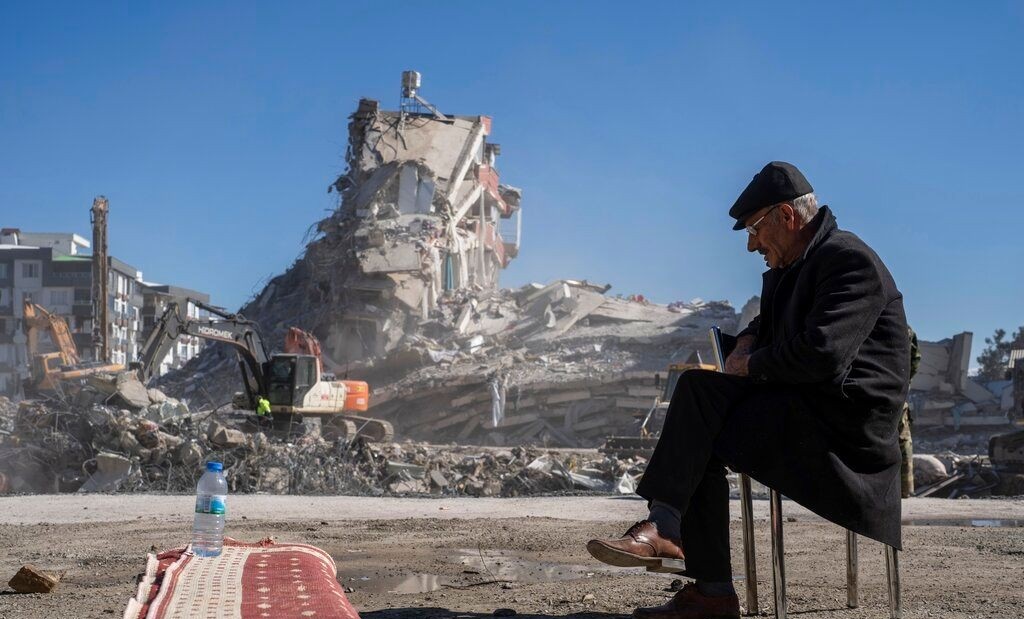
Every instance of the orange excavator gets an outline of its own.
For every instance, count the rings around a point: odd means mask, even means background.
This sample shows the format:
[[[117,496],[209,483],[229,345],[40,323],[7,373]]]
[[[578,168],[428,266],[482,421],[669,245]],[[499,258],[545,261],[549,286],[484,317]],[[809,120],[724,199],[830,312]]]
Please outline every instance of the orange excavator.
[[[83,362],[80,358],[66,321],[58,315],[53,314],[43,307],[26,298],[23,307],[23,324],[27,339],[27,348],[30,366],[29,393],[48,394],[62,391],[62,383],[82,379],[93,374],[118,372],[124,369],[124,365],[116,364]],[[39,335],[41,331],[47,332],[58,352],[39,353]]]

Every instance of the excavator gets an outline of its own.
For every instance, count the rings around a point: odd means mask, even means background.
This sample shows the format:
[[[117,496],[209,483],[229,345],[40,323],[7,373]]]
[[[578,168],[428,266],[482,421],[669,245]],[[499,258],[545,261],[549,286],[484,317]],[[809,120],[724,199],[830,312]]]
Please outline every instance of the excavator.
[[[131,365],[145,384],[180,336],[192,336],[231,345],[237,353],[244,391],[234,395],[233,404],[240,409],[255,411],[260,397],[268,399],[274,421],[300,421],[307,416],[320,418],[325,435],[351,439],[361,437],[373,442],[387,442],[393,437],[393,427],[389,422],[356,414],[367,410],[369,402],[368,385],[363,381],[328,380],[323,372],[319,342],[313,336],[306,334],[311,340],[297,346],[293,341],[287,346],[297,352],[269,355],[256,323],[237,313],[231,313],[190,298],[191,304],[211,314],[209,319],[183,316],[177,303],[170,302],[141,349],[139,360]]]
[[[124,365],[98,362],[83,362],[80,358],[66,321],[61,317],[26,298],[23,307],[23,327],[26,333],[28,354],[30,365],[30,376],[26,391],[30,394],[42,394],[47,395],[63,392],[66,384],[100,373],[114,373],[124,370]],[[39,333],[45,330],[58,351],[47,353],[39,353]]]

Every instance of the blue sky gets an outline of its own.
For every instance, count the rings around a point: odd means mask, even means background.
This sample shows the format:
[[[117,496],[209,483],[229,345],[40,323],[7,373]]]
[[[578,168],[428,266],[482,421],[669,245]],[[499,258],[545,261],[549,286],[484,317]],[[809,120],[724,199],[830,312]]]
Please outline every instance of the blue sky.
[[[376,98],[388,109],[396,107],[402,69],[424,73],[422,94],[447,113],[492,115],[503,181],[524,188],[523,253],[502,278],[505,285],[572,277],[613,284],[612,293],[639,293],[660,302],[698,297],[742,303],[759,290],[763,261],[744,252],[744,233],[732,233],[726,211],[753,174],[768,160],[784,159],[798,164],[843,226],[863,236],[887,262],[906,298],[909,320],[926,340],[973,330],[976,353],[995,328],[1023,325],[1024,133],[1024,5],[1017,3],[706,3],[538,2],[393,3],[75,3],[0,7],[0,224],[29,230],[89,232],[88,209],[97,193],[111,199],[111,252],[142,269],[147,279],[209,291],[216,303],[235,308],[300,255],[308,228],[336,204],[325,188],[344,167],[347,118],[360,96]]]

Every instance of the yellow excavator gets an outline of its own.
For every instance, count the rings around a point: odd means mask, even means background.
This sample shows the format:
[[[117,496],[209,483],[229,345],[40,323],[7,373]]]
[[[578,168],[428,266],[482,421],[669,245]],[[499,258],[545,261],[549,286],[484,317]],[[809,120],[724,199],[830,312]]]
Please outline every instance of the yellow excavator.
[[[28,354],[30,367],[30,377],[26,389],[27,395],[49,395],[63,392],[65,383],[82,379],[94,374],[119,372],[125,369],[123,365],[98,362],[83,362],[80,358],[66,321],[61,317],[26,298],[23,307],[23,327],[26,333]],[[39,353],[39,334],[46,331],[57,350],[57,352]]]

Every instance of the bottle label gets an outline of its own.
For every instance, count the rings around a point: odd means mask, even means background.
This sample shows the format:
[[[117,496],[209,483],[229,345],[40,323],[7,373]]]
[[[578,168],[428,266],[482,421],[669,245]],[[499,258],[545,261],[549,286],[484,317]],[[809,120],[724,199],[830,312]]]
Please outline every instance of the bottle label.
[[[196,513],[219,515],[226,515],[226,496],[222,495],[198,495],[196,502]]]

